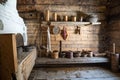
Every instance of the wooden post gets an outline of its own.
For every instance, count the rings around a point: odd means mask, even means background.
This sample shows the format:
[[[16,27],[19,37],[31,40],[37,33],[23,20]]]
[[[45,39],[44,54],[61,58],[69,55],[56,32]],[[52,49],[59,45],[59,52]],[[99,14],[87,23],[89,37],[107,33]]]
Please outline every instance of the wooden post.
[[[115,43],[113,43],[113,53],[114,55],[116,51],[115,50]]]
[[[59,55],[61,58],[62,50],[62,41],[60,39],[60,46],[59,44],[60,49],[59,51]]]

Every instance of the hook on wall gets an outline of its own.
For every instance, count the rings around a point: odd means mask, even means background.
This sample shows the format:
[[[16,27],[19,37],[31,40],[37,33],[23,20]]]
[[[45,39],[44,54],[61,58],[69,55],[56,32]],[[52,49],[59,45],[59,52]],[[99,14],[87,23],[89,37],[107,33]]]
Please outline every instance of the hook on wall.
[[[79,26],[77,26],[76,30],[75,28],[75,33],[78,34],[80,34],[80,31],[81,27]]]

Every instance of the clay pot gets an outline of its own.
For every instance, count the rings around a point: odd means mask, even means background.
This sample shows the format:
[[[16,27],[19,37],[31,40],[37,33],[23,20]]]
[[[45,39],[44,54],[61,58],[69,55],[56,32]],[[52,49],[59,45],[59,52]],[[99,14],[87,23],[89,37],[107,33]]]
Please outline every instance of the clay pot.
[[[86,57],[88,54],[88,52],[84,50],[82,50],[81,55],[81,57]]]
[[[33,51],[31,50],[35,47],[33,46],[27,45],[29,46],[24,46],[23,48],[24,52],[28,52]]]
[[[97,15],[90,15],[88,19],[90,21],[88,22],[94,23],[98,21],[98,19]]]
[[[63,58],[65,58],[66,54],[67,53],[61,53],[60,57]]]
[[[88,55],[88,57],[93,57],[93,52],[91,50]]]

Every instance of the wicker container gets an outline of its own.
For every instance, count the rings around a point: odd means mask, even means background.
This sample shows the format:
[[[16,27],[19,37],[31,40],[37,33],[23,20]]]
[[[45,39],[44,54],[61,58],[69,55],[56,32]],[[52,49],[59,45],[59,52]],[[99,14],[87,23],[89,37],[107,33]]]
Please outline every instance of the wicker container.
[[[59,57],[59,53],[56,49],[55,52],[54,50],[52,54],[51,52],[51,57],[54,59],[58,59]]]

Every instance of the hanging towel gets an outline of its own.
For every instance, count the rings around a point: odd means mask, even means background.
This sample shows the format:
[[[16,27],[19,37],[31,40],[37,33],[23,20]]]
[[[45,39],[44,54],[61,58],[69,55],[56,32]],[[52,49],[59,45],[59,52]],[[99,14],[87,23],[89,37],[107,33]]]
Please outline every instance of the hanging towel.
[[[47,52],[50,52],[51,50],[51,43],[50,34],[50,30],[48,25],[47,34]]]

